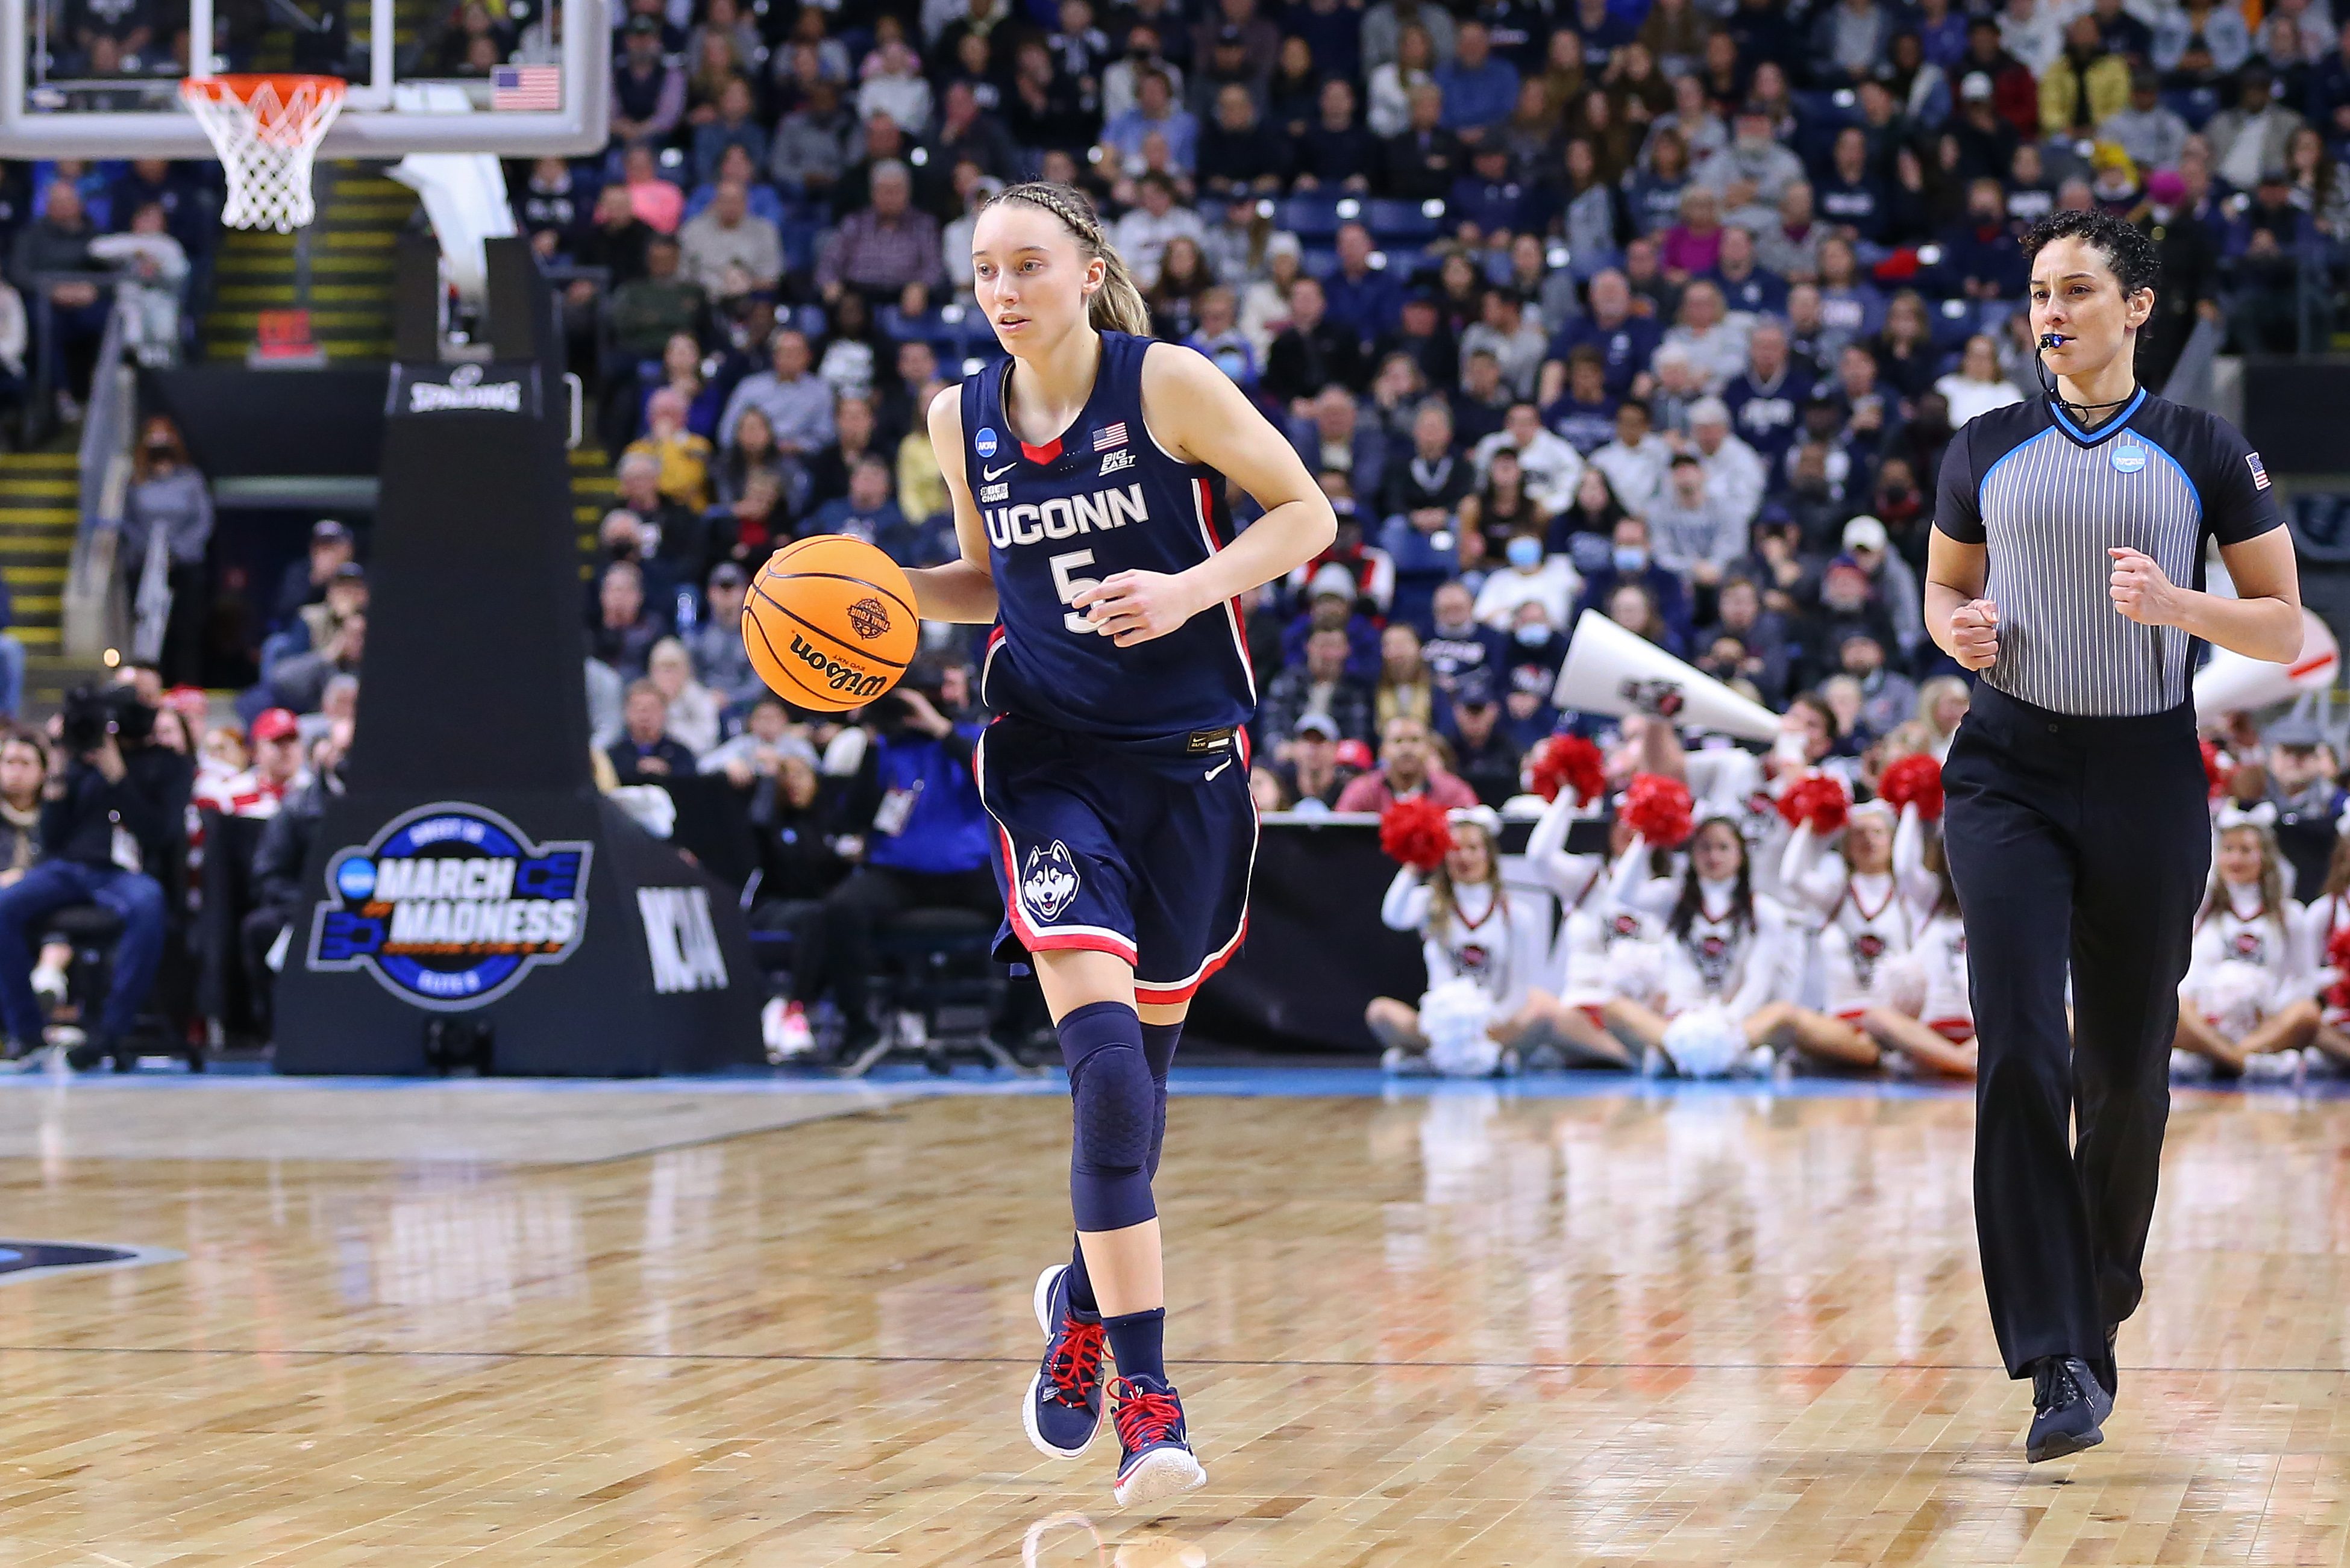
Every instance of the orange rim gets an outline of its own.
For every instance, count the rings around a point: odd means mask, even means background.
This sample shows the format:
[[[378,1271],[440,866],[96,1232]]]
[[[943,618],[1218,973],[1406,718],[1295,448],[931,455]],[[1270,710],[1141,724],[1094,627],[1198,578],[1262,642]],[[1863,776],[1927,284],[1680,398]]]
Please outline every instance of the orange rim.
[[[231,97],[255,114],[255,130],[259,140],[283,148],[300,144],[309,125],[324,130],[316,111],[323,107],[338,106],[348,88],[346,79],[330,76],[296,73],[235,73],[182,81],[180,93],[192,107],[201,100],[215,107]],[[275,109],[255,109],[253,100],[266,88],[275,101]]]

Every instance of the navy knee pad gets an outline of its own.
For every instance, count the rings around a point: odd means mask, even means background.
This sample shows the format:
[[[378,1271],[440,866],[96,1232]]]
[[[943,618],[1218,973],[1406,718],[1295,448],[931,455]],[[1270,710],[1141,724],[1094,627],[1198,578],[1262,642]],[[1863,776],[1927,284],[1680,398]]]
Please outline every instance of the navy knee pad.
[[[1159,1167],[1166,1128],[1168,1098],[1167,1079],[1183,1026],[1180,1021],[1173,1023],[1147,1023],[1142,1024],[1143,1050],[1152,1075],[1154,1089],[1154,1120],[1147,1166],[1148,1174],[1154,1179]]]
[[[1155,1085],[1142,1049],[1141,1028],[1136,1012],[1121,1003],[1101,1002],[1076,1009],[1060,1022],[1058,1032],[1070,1075],[1074,1125],[1071,1171],[1072,1208],[1081,1232],[1125,1229],[1155,1217],[1148,1168],[1157,1119]]]

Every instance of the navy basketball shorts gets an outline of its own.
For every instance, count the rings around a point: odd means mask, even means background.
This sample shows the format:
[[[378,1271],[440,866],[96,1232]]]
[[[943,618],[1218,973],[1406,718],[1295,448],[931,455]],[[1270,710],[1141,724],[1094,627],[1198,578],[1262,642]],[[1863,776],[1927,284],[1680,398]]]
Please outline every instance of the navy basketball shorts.
[[[1243,939],[1258,827],[1243,732],[1211,732],[1144,747],[1108,743],[1009,715],[987,726],[973,757],[981,795],[997,835],[995,869],[1007,913],[993,951],[1000,962],[1021,963],[1030,953],[1087,949],[1113,954],[1133,966],[1139,1003],[1187,1002]]]

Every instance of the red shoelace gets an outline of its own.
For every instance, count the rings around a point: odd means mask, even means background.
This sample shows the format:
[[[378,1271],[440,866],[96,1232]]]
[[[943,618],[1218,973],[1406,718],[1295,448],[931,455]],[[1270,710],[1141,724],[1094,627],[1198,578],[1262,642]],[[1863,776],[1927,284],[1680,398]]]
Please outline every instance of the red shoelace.
[[[1169,1438],[1182,1422],[1182,1411],[1174,1395],[1145,1391],[1126,1379],[1114,1380],[1110,1391],[1117,1403],[1113,1419],[1124,1448],[1130,1453]]]
[[[1073,1408],[1092,1408],[1087,1391],[1097,1386],[1106,1346],[1106,1333],[1100,1322],[1086,1323],[1066,1315],[1061,1343],[1047,1368],[1055,1398]]]

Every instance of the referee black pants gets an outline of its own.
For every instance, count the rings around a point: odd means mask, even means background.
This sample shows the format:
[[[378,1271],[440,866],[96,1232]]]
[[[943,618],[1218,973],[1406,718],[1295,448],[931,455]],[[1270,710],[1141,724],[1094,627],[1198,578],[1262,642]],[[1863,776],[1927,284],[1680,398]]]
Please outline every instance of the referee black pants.
[[[2168,1061],[2196,910],[2204,894],[2211,850],[2207,791],[2191,707],[2130,718],[2078,717],[2041,711],[1978,681],[1944,767],[1947,853],[1965,929],[1980,1054],[1974,1190],[1981,1262],[1995,1332],[2011,1377],[2046,1355],[2079,1355],[2115,1386],[2106,1333],[2137,1308],[2168,1104]],[[2064,992],[2069,961],[2074,1018],[2067,1030]]]

